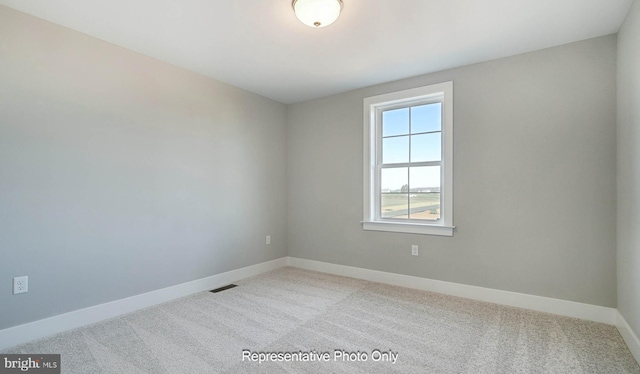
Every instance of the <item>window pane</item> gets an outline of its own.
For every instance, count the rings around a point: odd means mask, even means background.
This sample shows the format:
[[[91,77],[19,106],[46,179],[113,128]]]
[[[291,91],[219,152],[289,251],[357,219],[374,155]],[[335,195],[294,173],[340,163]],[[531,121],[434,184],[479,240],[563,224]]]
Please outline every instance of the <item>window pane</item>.
[[[440,166],[425,166],[423,167],[413,167],[409,169],[410,191],[408,192],[427,192],[440,191],[440,185],[441,181],[440,176]]]
[[[382,193],[381,196],[381,217],[386,218],[402,218],[406,219],[408,210],[408,194],[394,194]]]
[[[381,170],[381,217],[392,218],[401,215],[406,215],[408,211],[408,168],[386,168]]]
[[[409,174],[410,174],[410,210],[409,219],[436,220],[440,218],[440,207],[441,203],[440,190],[440,166],[430,166],[428,167],[416,167],[410,168]]]
[[[419,135],[411,135],[411,162],[436,161],[441,160],[441,135],[440,131],[435,133],[431,133]]]
[[[430,104],[413,107],[411,109],[411,133],[416,133],[437,131],[441,131],[441,103],[433,103],[435,104]]]
[[[409,162],[409,136],[399,136],[401,137],[383,138],[382,155],[382,164],[395,163],[400,163]]]
[[[407,193],[408,191],[407,187],[408,185],[408,168],[404,167],[399,168],[385,168],[381,170],[381,192],[386,193],[398,193],[402,192]]]
[[[410,194],[410,207],[411,205],[410,219],[421,220],[428,220],[435,221],[441,218],[440,199],[440,192],[433,192],[431,193],[414,193]]]
[[[404,135],[409,133],[409,108],[402,108],[400,109],[390,110],[382,112],[382,136],[384,137],[398,135]]]

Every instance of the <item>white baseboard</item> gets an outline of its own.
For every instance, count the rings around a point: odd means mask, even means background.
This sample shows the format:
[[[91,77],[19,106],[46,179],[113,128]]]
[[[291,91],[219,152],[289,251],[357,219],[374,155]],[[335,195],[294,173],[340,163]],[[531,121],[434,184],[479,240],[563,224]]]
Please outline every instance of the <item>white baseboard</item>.
[[[622,315],[617,311],[617,319],[616,326],[626,343],[629,349],[635,358],[638,363],[640,363],[640,340],[637,335],[636,335]]]
[[[287,257],[278,259],[230,271],[169,287],[130,297],[82,309],[21,325],[0,330],[0,350],[30,341],[111,318],[199,292],[214,289],[242,279],[276,269],[287,265]]]
[[[347,266],[291,257],[289,257],[287,262],[289,266],[371,281],[404,287],[439,293],[498,304],[517,307],[559,315],[571,317],[613,325],[616,325],[617,309],[605,307],[551,298],[500,290],[486,288],[455,283],[392,273]]]

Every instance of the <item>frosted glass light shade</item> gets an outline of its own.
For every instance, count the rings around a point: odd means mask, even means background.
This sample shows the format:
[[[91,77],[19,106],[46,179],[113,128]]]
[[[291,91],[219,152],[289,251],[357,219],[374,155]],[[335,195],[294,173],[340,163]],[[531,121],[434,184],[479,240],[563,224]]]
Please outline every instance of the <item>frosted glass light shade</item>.
[[[339,17],[342,6],[342,0],[293,0],[292,4],[297,18],[303,23],[311,27],[319,28],[327,26],[333,23]]]

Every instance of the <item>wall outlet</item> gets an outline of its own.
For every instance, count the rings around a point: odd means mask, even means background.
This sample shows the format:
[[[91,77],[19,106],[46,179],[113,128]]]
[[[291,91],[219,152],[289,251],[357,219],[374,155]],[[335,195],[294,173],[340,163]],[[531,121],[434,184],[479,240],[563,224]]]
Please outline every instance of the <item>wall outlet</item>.
[[[13,280],[13,294],[27,293],[28,291],[28,276],[22,276],[20,277],[14,277]]]
[[[412,255],[414,256],[418,256],[419,254],[419,249],[418,245],[412,245],[411,247]]]
[[[265,241],[266,245],[270,245],[271,243],[271,237],[272,236],[268,235],[267,234],[266,239]]]

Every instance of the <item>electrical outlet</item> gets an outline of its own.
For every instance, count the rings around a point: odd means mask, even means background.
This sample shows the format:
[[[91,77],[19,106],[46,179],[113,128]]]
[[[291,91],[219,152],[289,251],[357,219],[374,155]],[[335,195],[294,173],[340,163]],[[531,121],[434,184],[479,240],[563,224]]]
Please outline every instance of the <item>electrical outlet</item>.
[[[17,294],[24,293],[28,292],[28,276],[23,276],[19,277],[14,277],[13,280],[13,294]]]
[[[411,248],[413,257],[414,256],[418,256],[419,254],[419,249],[418,245],[412,245]]]
[[[265,240],[266,245],[270,245],[271,243],[271,236],[269,235],[266,236],[266,242]]]

